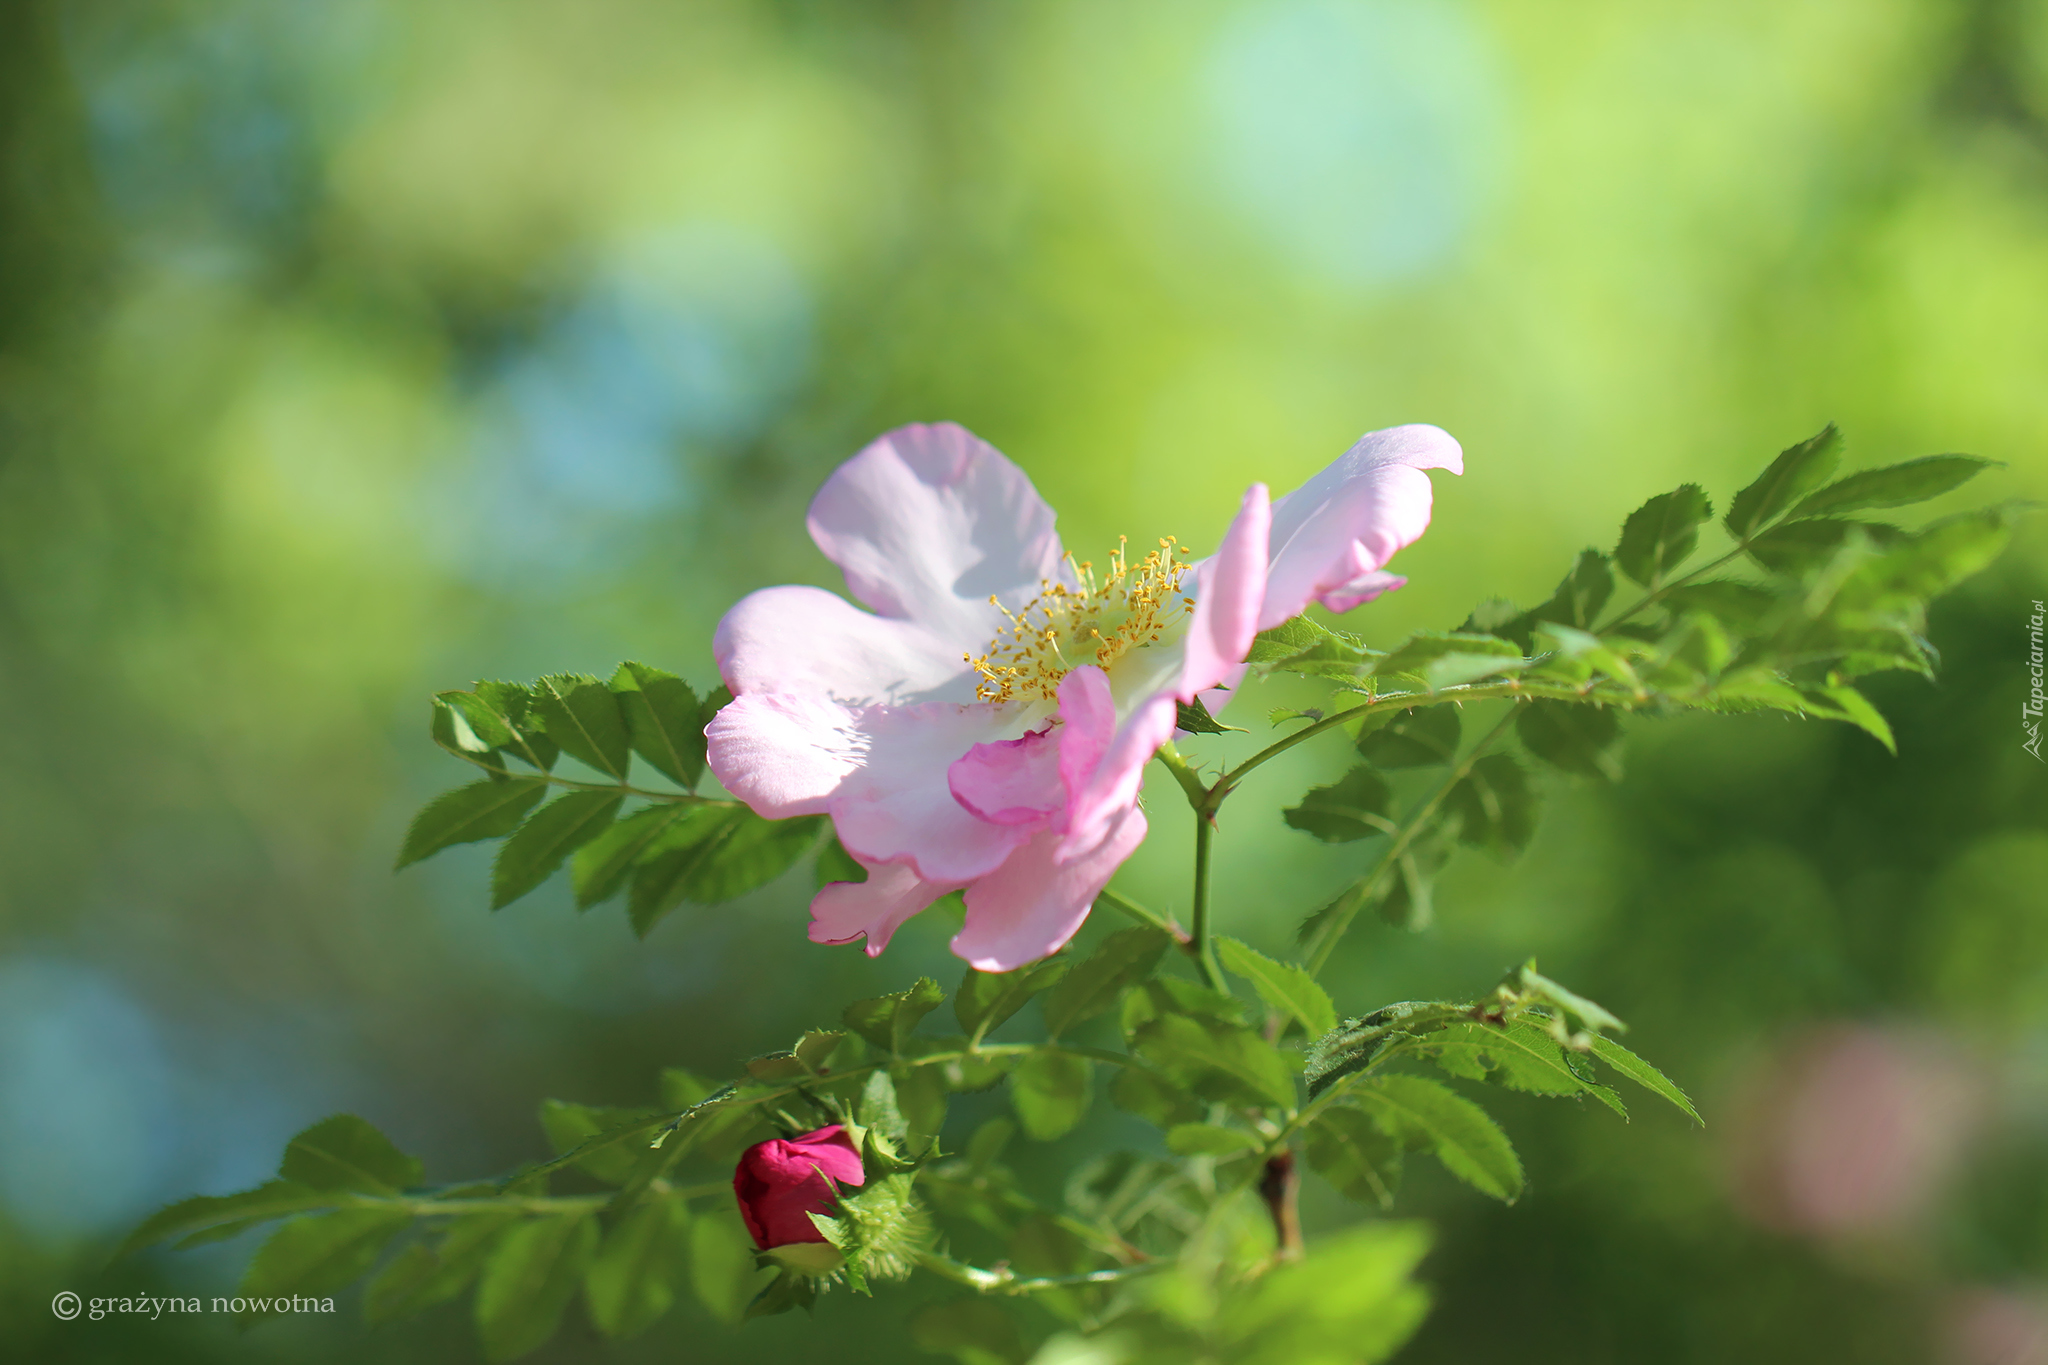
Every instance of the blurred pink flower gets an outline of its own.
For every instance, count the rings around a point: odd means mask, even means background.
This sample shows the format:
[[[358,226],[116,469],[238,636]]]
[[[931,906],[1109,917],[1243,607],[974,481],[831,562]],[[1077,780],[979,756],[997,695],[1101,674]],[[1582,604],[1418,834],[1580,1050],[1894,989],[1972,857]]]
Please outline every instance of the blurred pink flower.
[[[1254,635],[1299,613],[1311,600],[1342,612],[1404,582],[1381,567],[1428,527],[1432,496],[1426,468],[1462,470],[1460,446],[1437,427],[1407,426],[1369,434],[1299,490],[1269,505],[1265,485],[1252,486],[1213,557],[1189,564],[1170,541],[1135,562],[1118,552],[1103,571],[1062,551],[1051,510],[1015,464],[956,424],[905,427],[883,436],[836,470],[811,504],[806,525],[867,612],[818,587],[784,586],[751,593],[722,619],[714,645],[721,673],[736,697],[708,728],[709,764],[725,787],[766,818],[829,813],[842,844],[870,872],[866,882],[830,884],[813,900],[810,938],[825,944],[864,939],[873,956],[905,920],[947,892],[965,887],[966,921],[951,947],[980,970],[1006,971],[1061,948],[1147,827],[1137,801],[1144,763],[1175,731],[1176,703],[1237,681]]]
[[[1835,1024],[1799,1038],[1752,1082],[1734,1127],[1737,1186],[1742,1205],[1758,1223],[1781,1230],[1831,1237],[1901,1228],[1923,1209],[1952,1169],[1978,1118],[1977,1087],[1963,1062],[1934,1036],[1869,1026]]]
[[[1950,1300],[1944,1323],[1943,1359],[1950,1365],[2048,1365],[2048,1303],[2041,1295],[1980,1288],[1960,1291]]]

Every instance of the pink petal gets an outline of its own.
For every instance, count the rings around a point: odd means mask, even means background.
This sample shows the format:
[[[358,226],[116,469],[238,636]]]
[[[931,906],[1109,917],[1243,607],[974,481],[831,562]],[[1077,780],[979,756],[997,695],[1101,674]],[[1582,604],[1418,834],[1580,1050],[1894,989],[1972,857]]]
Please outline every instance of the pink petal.
[[[1066,943],[1085,920],[1094,901],[1119,866],[1141,844],[1147,830],[1144,814],[1133,806],[1126,809],[1106,837],[1085,857],[1062,864],[1054,856],[1060,836],[1045,830],[1015,852],[1000,869],[970,886],[966,893],[966,922],[951,944],[953,951],[980,971],[1007,972],[1056,951]]]
[[[755,694],[738,697],[722,709],[706,729],[708,765],[726,789],[760,815],[772,820],[826,812],[829,797],[862,765],[869,744],[861,731],[860,714],[819,695]]]
[[[951,763],[976,745],[1014,732],[1023,720],[1017,707],[931,703],[908,707],[847,707],[814,695],[756,694],[740,697],[721,710],[706,730],[709,767],[725,787],[759,814],[776,819],[808,814],[831,814],[840,840],[852,854],[872,864],[912,862],[922,877],[959,884],[994,869],[1029,833],[979,819],[952,797],[946,774]]]
[[[1410,425],[1366,434],[1345,454],[1311,480],[1273,505],[1270,539],[1272,552],[1258,628],[1268,629],[1298,614],[1312,599],[1340,612],[1390,586],[1373,575],[1400,549],[1418,539],[1429,523],[1433,493],[1425,469],[1441,468],[1462,474],[1462,450],[1454,439],[1434,426]]]
[[[784,586],[757,591],[740,600],[718,624],[713,652],[721,677],[737,696],[768,692],[816,693],[852,705],[902,705],[922,701],[973,702],[977,678],[963,661],[968,646],[939,636],[920,623],[872,615],[829,592],[814,587]],[[972,648],[977,655],[993,636],[1000,617],[984,602],[992,620]]]
[[[865,1184],[865,1173],[859,1152],[843,1125],[835,1124],[787,1140],[786,1145],[797,1157],[815,1167],[830,1179],[842,1185],[861,1186]]]
[[[1063,796],[1067,801],[1086,789],[1113,741],[1115,730],[1115,703],[1108,677],[1100,666],[1088,665],[1073,669],[1062,679],[1059,691],[1061,718],[1058,771]]]
[[[1018,739],[977,744],[948,768],[948,788],[958,803],[979,819],[1001,825],[1042,825],[1064,805],[1065,794],[1060,781],[1061,743],[1053,738],[1050,725],[1046,730],[1030,732]]]
[[[1265,485],[1255,484],[1248,491],[1215,556],[1202,563],[1197,571],[1196,604],[1189,630],[1178,695],[1184,701],[1226,679],[1243,660],[1260,625],[1259,615],[1266,590],[1270,513]]]
[[[1135,807],[1145,764],[1174,731],[1177,713],[1174,694],[1165,691],[1143,700],[1119,727],[1102,758],[1080,788],[1070,793],[1065,834],[1059,844],[1056,857],[1064,863],[1089,858],[1097,847],[1115,836],[1122,813]]]
[[[1017,733],[1023,709],[1014,705],[933,703],[908,708],[870,708],[860,713],[860,729],[867,746],[860,766],[846,776],[827,805],[842,844],[867,863],[910,862],[925,879],[958,884],[986,874],[1001,864],[1031,831],[979,819],[953,796],[948,775],[952,764],[975,746]]]
[[[1024,473],[992,447],[953,423],[906,426],[882,436],[840,467],[814,498],[807,521],[814,541],[844,572],[852,595],[884,616],[917,620],[961,650],[981,651],[1002,620],[987,601],[992,593],[1014,609],[1037,594],[1041,580],[1063,578],[1062,554],[1051,511]]]
[[[821,889],[811,904],[810,941],[823,944],[842,944],[866,937],[866,953],[872,957],[881,953],[901,924],[958,885],[923,881],[908,864],[870,866],[866,882],[834,882]]]
[[[1407,579],[1403,576],[1380,570],[1367,573],[1340,588],[1324,594],[1321,600],[1333,612],[1342,613],[1406,585]]]

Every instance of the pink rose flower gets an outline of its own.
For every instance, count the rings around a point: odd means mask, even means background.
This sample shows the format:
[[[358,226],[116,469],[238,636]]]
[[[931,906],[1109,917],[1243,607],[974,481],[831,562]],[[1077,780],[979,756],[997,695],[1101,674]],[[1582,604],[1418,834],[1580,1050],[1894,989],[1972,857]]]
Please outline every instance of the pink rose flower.
[[[812,903],[811,940],[837,944],[863,938],[874,956],[904,921],[948,891],[965,888],[966,919],[951,948],[981,971],[1007,971],[1058,950],[1079,928],[1097,895],[1147,832],[1137,799],[1145,763],[1176,731],[1176,704],[1238,681],[1254,636],[1315,603],[1341,613],[1405,582],[1381,567],[1427,528],[1433,495],[1426,468],[1463,472],[1460,446],[1439,428],[1415,424],[1369,434],[1301,488],[1271,504],[1264,484],[1251,486],[1214,557],[1188,564],[1170,542],[1138,561],[1114,554],[1106,571],[1064,554],[1050,508],[1015,464],[956,424],[905,426],[880,438],[835,471],[811,504],[806,525],[867,612],[820,588],[787,585],[751,593],[724,617],[714,641],[719,669],[735,697],[708,728],[709,765],[726,788],[766,818],[828,813],[843,845],[870,873],[866,882],[827,885]]]
[[[807,1215],[831,1213],[839,1185],[863,1186],[865,1175],[860,1155],[843,1125],[836,1124],[790,1139],[774,1139],[757,1144],[742,1153],[733,1183],[742,1216],[758,1247],[764,1250],[796,1243],[821,1243],[827,1240]]]

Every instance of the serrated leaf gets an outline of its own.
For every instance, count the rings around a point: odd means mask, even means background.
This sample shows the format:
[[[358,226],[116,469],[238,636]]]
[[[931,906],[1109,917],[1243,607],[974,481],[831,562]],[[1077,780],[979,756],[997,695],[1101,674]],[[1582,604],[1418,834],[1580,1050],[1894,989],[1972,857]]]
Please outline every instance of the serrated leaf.
[[[518,734],[513,724],[492,701],[474,692],[446,691],[435,695],[435,705],[448,709],[453,723],[451,729],[457,747],[471,753],[486,753],[492,750],[512,747],[517,742]]]
[[[637,933],[644,937],[657,921],[686,900],[700,904],[720,904],[765,885],[793,866],[815,842],[827,823],[824,817],[802,817],[780,821],[764,820],[743,806],[700,806],[674,823],[636,867],[628,895],[629,915]]]
[[[848,1028],[874,1046],[895,1053],[901,1053],[919,1021],[946,999],[944,990],[930,977],[922,977],[906,990],[855,1002],[845,1008],[841,1016]]]
[[[455,844],[501,837],[513,832],[545,792],[548,784],[542,779],[515,778],[508,780],[485,780],[441,794],[421,810],[411,823],[395,865],[400,869]]]
[[[1704,1122],[1685,1093],[1653,1066],[1611,1038],[1601,1035],[1591,1041],[1592,1054],[1621,1074],[1670,1102],[1703,1126]]]
[[[1368,717],[1355,745],[1360,755],[1376,768],[1399,769],[1447,764],[1456,756],[1461,732],[1460,713],[1455,705],[1422,706],[1403,712],[1381,712],[1382,719]]]
[[[1387,1074],[1355,1088],[1351,1095],[1391,1137],[1431,1151],[1450,1173],[1482,1192],[1511,1204],[1519,1197],[1525,1183],[1521,1164],[1505,1134],[1483,1109],[1438,1083],[1421,1077]]]
[[[1335,1105],[1319,1113],[1307,1129],[1304,1153],[1311,1167],[1349,1198],[1389,1209],[1400,1181],[1403,1145],[1391,1137],[1363,1111]]]
[[[910,1136],[919,1139],[935,1137],[944,1126],[949,1094],[935,1067],[894,1067],[888,1072],[895,1086],[897,1102]]]
[[[1191,734],[1209,734],[1244,733],[1243,728],[1223,725],[1210,714],[1202,698],[1198,694],[1191,702],[1177,703],[1176,729]]]
[[[1590,630],[1611,595],[1614,581],[1608,557],[1597,549],[1583,550],[1549,600],[1528,614],[1530,622],[1545,621]]]
[[[627,878],[640,860],[656,847],[688,807],[681,804],[662,804],[646,807],[609,826],[588,843],[577,849],[571,861],[571,880],[579,909],[586,909],[612,898],[624,888]]]
[[[1736,540],[1744,540],[1825,484],[1839,462],[1842,446],[1841,434],[1832,422],[1814,436],[1783,451],[1761,475],[1733,498],[1723,525]]]
[[[412,1223],[412,1215],[407,1210],[391,1208],[348,1208],[327,1213],[296,1216],[283,1223],[258,1249],[240,1283],[238,1295],[263,1302],[241,1315],[247,1320],[290,1312],[289,1299],[295,1295],[325,1295],[339,1290],[366,1273],[386,1246]],[[286,1301],[279,1307],[271,1303],[281,1295]]]
[[[1386,1051],[1397,1046],[1412,1046],[1417,1038],[1430,1035],[1469,1017],[1469,1007],[1448,1002],[1400,1002],[1382,1007],[1365,1016],[1348,1020],[1313,1043],[1306,1058],[1304,1072],[1311,1100],[1319,1096],[1337,1082],[1372,1067]]]
[[[1894,736],[1887,720],[1863,694],[1851,685],[1837,685],[1803,690],[1810,713],[1824,718],[1843,720],[1855,725],[1879,741],[1894,755],[1897,751]]]
[[[1418,674],[1431,692],[1502,673],[1516,671],[1528,665],[1517,645],[1498,636],[1473,633],[1424,631],[1413,636],[1373,663],[1372,674],[1381,677],[1404,673]]]
[[[1284,823],[1327,843],[1347,842],[1390,832],[1393,823],[1387,818],[1392,799],[1392,789],[1369,765],[1360,764],[1335,783],[1310,789],[1298,805],[1282,810]]]
[[[1842,587],[1840,597],[1852,606],[1864,606],[1902,596],[1924,602],[1942,594],[1991,564],[2009,540],[2013,523],[2026,508],[2018,505],[2002,505],[1978,509],[1929,524],[1857,569]]]
[[[1668,591],[1663,600],[1665,606],[1675,614],[1703,612],[1738,634],[1749,634],[1762,627],[1778,603],[1777,597],[1766,589],[1750,584],[1727,579],[1680,585]]]
[[[690,1225],[690,1277],[696,1298],[718,1321],[731,1325],[741,1321],[760,1281],[752,1239],[735,1213],[722,1213],[695,1218]]]
[[[1931,499],[1962,485],[1982,470],[2000,462],[1962,454],[1941,454],[1853,473],[1808,496],[1792,512],[1795,517],[1838,514],[1842,512],[1903,506]]]
[[[434,1247],[417,1241],[404,1248],[366,1286],[363,1299],[364,1318],[373,1327],[417,1314],[462,1292],[475,1278],[494,1247],[497,1237],[520,1220],[514,1213],[480,1213],[455,1218]]]
[[[254,1189],[224,1196],[196,1196],[172,1204],[152,1215],[128,1235],[114,1254],[117,1258],[165,1241],[183,1238],[185,1246],[213,1238],[208,1235],[216,1229],[233,1229],[229,1236],[254,1224],[333,1204],[333,1193],[315,1190],[292,1180],[272,1180]]]
[[[318,1191],[348,1191],[389,1195],[418,1184],[423,1176],[420,1160],[402,1153],[375,1127],[357,1116],[339,1113],[300,1132],[289,1142],[278,1172],[282,1178]]]
[[[1617,782],[1621,776],[1621,765],[1615,751],[1621,738],[1618,718],[1612,710],[1585,704],[1541,700],[1521,706],[1516,717],[1516,733],[1530,753],[1566,771]]]
[[[616,1338],[636,1336],[664,1316],[672,1305],[677,1284],[685,1274],[689,1217],[687,1207],[680,1199],[662,1199],[643,1204],[625,1216],[606,1236],[584,1284],[591,1320],[605,1336]]]
[[[1276,961],[1234,938],[1218,937],[1215,944],[1224,969],[1251,983],[1262,1000],[1271,1008],[1298,1021],[1312,1040],[1335,1029],[1337,1021],[1334,1007],[1326,991],[1300,966]]]
[[[1293,1074],[1276,1049],[1247,1029],[1179,1014],[1163,1014],[1139,1026],[1132,1035],[1132,1047],[1170,1080],[1211,1100],[1291,1107],[1295,1100]]]
[[[670,779],[693,791],[702,774],[706,751],[702,703],[687,682],[673,674],[635,662],[622,663],[609,684],[618,699],[632,750]]]
[[[1139,982],[1123,999],[1120,1021],[1123,1030],[1128,1036],[1143,1024],[1164,1015],[1183,1015],[1238,1027],[1247,1025],[1247,1013],[1244,1004],[1230,995],[1209,989],[1193,982],[1171,977],[1157,977]]]
[[[1765,568],[1777,573],[1795,575],[1814,569],[1828,562],[1855,538],[1879,548],[1897,544],[1906,537],[1904,532],[1890,525],[1832,518],[1813,518],[1786,522],[1756,537],[1747,547],[1749,555]]]
[[[1093,1064],[1086,1058],[1048,1049],[1038,1049],[1025,1054],[1016,1064],[1009,1077],[1011,1104],[1025,1132],[1037,1141],[1052,1141],[1071,1131],[1085,1115],[1092,1099]]]
[[[1546,1030],[1520,1020],[1504,1027],[1472,1024],[1454,1024],[1403,1047],[1432,1061],[1447,1074],[1465,1079],[1482,1080],[1526,1093],[1548,1096],[1590,1094],[1626,1119],[1626,1110],[1615,1093],[1575,1067],[1565,1051]]]
[[[604,683],[588,675],[562,674],[542,678],[533,688],[532,714],[547,734],[562,750],[591,768],[624,782],[630,765],[631,742],[619,699]]]
[[[1255,636],[1245,660],[1253,664],[1275,664],[1295,656],[1326,641],[1336,638],[1334,633],[1303,616],[1297,616]]]
[[[1051,987],[1065,974],[1070,963],[1059,959],[1050,959],[1005,973],[988,973],[969,967],[953,997],[954,1013],[964,1031],[977,1041],[1016,1013],[1036,994]]]
[[[563,1312],[588,1273],[597,1248],[600,1233],[595,1220],[581,1213],[539,1217],[513,1227],[499,1239],[482,1272],[475,1300],[475,1317],[487,1359],[496,1362],[511,1360],[538,1348],[554,1335]]]
[[[1457,820],[1461,842],[1515,853],[1527,847],[1534,833],[1538,803],[1520,763],[1507,754],[1492,754],[1478,759],[1446,796],[1442,808]]]
[[[542,1104],[540,1118],[543,1129],[559,1157],[576,1153],[573,1165],[602,1182],[616,1186],[625,1183],[638,1157],[632,1140],[649,1131],[656,1119],[644,1110],[591,1106],[547,1098]]]
[[[576,850],[608,829],[624,800],[621,794],[592,791],[569,791],[534,813],[500,848],[492,869],[492,910],[501,908],[538,887]]]
[[[1150,927],[1138,926],[1114,932],[1104,939],[1087,959],[1073,966],[1041,1000],[1049,1034],[1055,1038],[1114,1007],[1122,991],[1132,983],[1149,975],[1173,940],[1169,934]]]
[[[1697,545],[1699,526],[1711,517],[1711,505],[1703,488],[1695,484],[1689,484],[1651,499],[1628,517],[1612,560],[1629,578],[1649,589],[1659,586],[1668,572],[1689,557]]]

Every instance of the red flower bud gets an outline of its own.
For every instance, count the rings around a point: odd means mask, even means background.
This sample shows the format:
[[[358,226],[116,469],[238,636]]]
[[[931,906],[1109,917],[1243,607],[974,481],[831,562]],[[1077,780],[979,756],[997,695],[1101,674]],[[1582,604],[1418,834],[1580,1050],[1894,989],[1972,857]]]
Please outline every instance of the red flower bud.
[[[861,1186],[866,1179],[859,1153],[843,1125],[836,1124],[790,1139],[774,1139],[755,1145],[742,1154],[733,1183],[742,1216],[757,1245],[763,1250],[795,1243],[818,1243],[827,1240],[810,1220],[809,1213],[829,1214],[839,1184]]]

